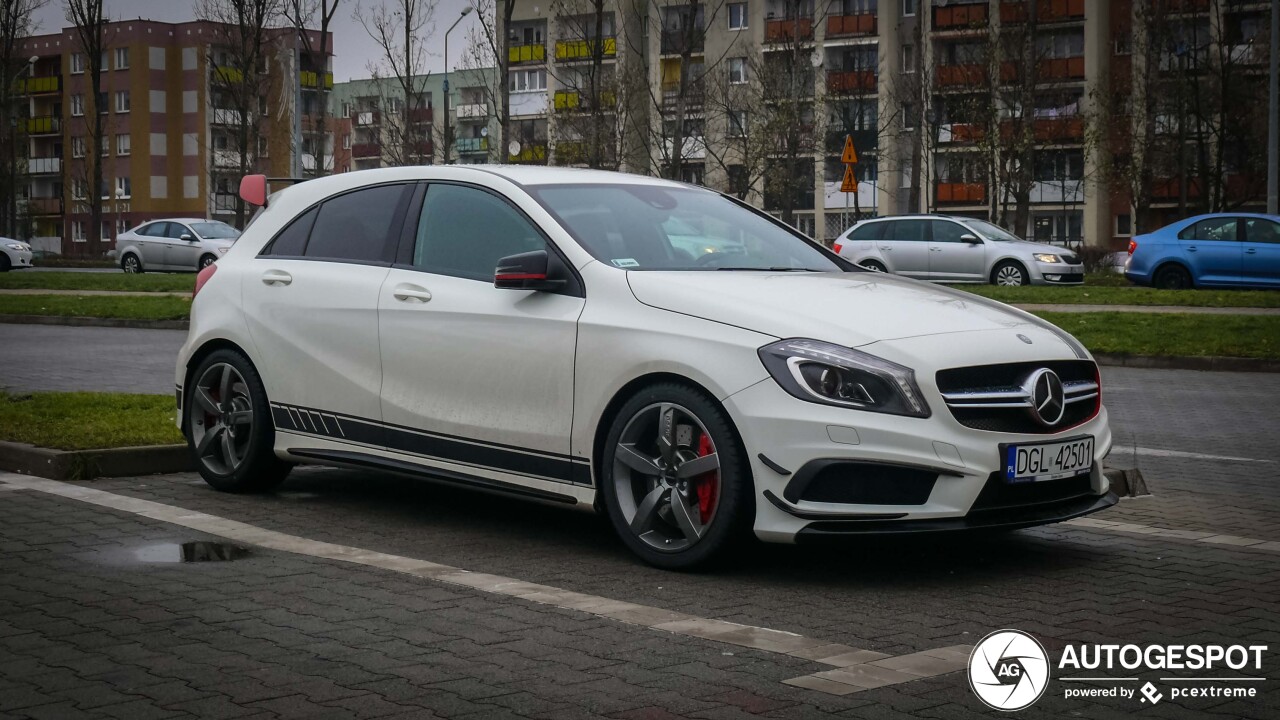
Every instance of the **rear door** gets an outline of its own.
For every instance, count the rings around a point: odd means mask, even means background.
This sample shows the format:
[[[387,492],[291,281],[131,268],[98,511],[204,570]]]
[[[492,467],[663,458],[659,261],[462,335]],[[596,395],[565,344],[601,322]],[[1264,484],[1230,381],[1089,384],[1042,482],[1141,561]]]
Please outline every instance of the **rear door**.
[[[378,337],[378,295],[393,260],[395,243],[416,184],[395,183],[364,187],[330,197],[295,218],[250,262],[242,287],[244,305],[253,311],[243,314],[258,352],[256,358],[271,402],[277,429],[300,436],[283,441],[315,446],[325,441],[382,449],[380,393],[382,374]]]
[[[165,250],[166,263],[171,269],[193,271],[198,270],[198,263],[200,251],[200,243],[198,237],[187,225],[177,222],[169,222],[167,233],[167,244]],[[191,239],[183,239],[184,235]]]
[[[929,264],[929,276],[931,280],[946,281],[981,281],[985,279],[985,246],[981,240],[976,243],[965,242],[960,238],[965,235],[977,235],[955,221],[942,219],[930,220],[931,230]]]
[[[1179,232],[1179,244],[1190,265],[1196,284],[1237,285],[1242,283],[1242,266],[1243,244],[1239,238],[1240,223],[1238,217],[1223,216],[1201,219]]]
[[[929,278],[929,258],[928,227],[929,219],[901,219],[888,222],[878,245],[889,265],[890,271],[911,277],[925,279]]]
[[[1242,265],[1243,282],[1253,285],[1273,287],[1280,287],[1280,223],[1266,218],[1248,217],[1242,218],[1244,234]]]
[[[148,224],[139,228],[135,233],[138,239],[137,244],[142,255],[142,261],[144,269],[166,269],[166,260],[164,256],[165,248],[165,236],[169,223],[161,221]]]

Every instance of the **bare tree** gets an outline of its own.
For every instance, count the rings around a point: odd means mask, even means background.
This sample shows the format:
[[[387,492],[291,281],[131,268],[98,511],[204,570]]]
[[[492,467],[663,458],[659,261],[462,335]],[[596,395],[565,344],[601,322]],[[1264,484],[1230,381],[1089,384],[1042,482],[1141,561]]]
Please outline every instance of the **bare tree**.
[[[106,126],[108,118],[105,111],[110,109],[101,105],[108,102],[102,91],[104,64],[108,42],[107,33],[108,21],[104,13],[104,0],[64,0],[65,18],[73,25],[76,47],[84,59],[84,70],[89,83],[92,112],[86,123],[88,143],[84,166],[88,179],[88,196],[86,200],[90,218],[86,236],[86,252],[93,258],[101,254],[103,200],[106,195],[103,166],[104,147],[110,142]],[[89,108],[86,102],[85,113],[89,116]]]
[[[0,14],[0,132],[7,132],[3,150],[4,171],[0,179],[0,196],[8,199],[3,209],[3,217],[0,221],[0,231],[11,237],[20,237],[17,199],[26,159],[25,145],[26,131],[25,113],[19,112],[15,96],[16,85],[10,81],[30,71],[29,58],[18,54],[18,43],[32,31],[34,12],[46,4],[48,0],[5,0],[4,12]]]
[[[767,101],[760,108],[763,118],[765,134],[775,149],[768,164],[765,184],[766,208],[780,211],[782,221],[792,225],[802,197],[814,191],[815,182],[812,173],[801,171],[806,167],[811,172],[818,147],[814,98],[813,25],[825,17],[813,18],[812,3],[805,0],[785,0],[781,24],[772,39],[776,44],[759,65],[759,80]]]
[[[517,0],[475,0],[474,5],[478,19],[478,26],[470,31],[468,47],[464,54],[462,65],[466,68],[485,72],[476,73],[484,78],[486,101],[499,127],[499,146],[497,156],[504,164],[508,159],[507,148],[511,139],[509,70],[511,65],[508,44],[509,29]]]
[[[433,18],[436,6],[436,0],[390,0],[387,4],[357,5],[355,16],[379,47],[380,56],[369,63],[369,70],[381,95],[379,105],[379,133],[383,159],[390,166],[402,166],[430,163],[430,147],[433,136],[430,107],[430,96],[427,91],[428,69],[428,43],[434,31]],[[444,152],[448,153],[447,143]]]
[[[260,157],[260,145],[264,130],[261,104],[270,90],[269,62],[277,54],[279,34],[271,29],[281,20],[282,0],[200,0],[197,9],[197,17],[214,25],[208,61],[211,73],[211,87],[216,98],[215,108],[226,102],[231,113],[232,127],[228,149],[235,164],[237,177],[242,177],[257,169]],[[244,227],[246,214],[245,204],[236,194],[234,199],[236,227]],[[214,166],[220,164],[215,157]]]
[[[325,166],[324,158],[326,154],[329,86],[327,80],[328,73],[327,60],[330,54],[330,37],[329,28],[342,0],[289,0],[285,11],[295,30],[306,54],[313,62],[313,66],[307,69],[316,74],[317,80],[316,94],[317,106],[314,123],[314,136],[318,138],[318,148],[312,174],[317,177],[324,175],[331,169]],[[319,42],[316,48],[307,30],[308,25],[319,19]]]

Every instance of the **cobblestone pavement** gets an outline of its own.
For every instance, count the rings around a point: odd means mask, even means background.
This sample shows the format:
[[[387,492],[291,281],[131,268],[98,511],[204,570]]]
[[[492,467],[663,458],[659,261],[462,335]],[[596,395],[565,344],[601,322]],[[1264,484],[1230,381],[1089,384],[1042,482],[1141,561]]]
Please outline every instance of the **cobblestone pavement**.
[[[828,668],[802,658],[658,631],[585,613],[329,559],[262,549],[231,563],[154,563],[141,560],[156,544],[212,538],[156,519],[0,484],[0,717],[425,717],[633,718],[864,717],[964,718],[997,715],[980,704],[961,671],[838,697],[782,683]],[[271,496],[215,494],[194,474],[95,481],[90,487],[307,538],[440,563],[707,618],[759,626],[896,656],[975,642],[990,631],[1008,626],[1036,634],[1054,657],[1067,643],[1203,643],[1269,645],[1252,699],[1171,698],[1152,706],[1132,699],[1063,699],[1066,683],[1054,680],[1040,702],[1019,714],[1029,717],[1279,717],[1280,553],[1062,524],[987,538],[870,540],[829,548],[752,546],[726,568],[698,575],[658,571],[638,564],[595,516],[365,472],[305,468]],[[1195,459],[1160,454],[1169,451],[1270,461],[1279,427],[1280,376],[1107,368],[1106,391],[1118,442],[1112,463],[1141,467],[1154,496],[1130,500],[1094,517],[1175,529],[1195,529],[1280,541],[1280,470],[1275,463]],[[1136,671],[1143,680],[1159,681],[1160,671]]]
[[[186,337],[186,331],[16,324],[0,324],[0,386],[20,391],[102,391],[172,395],[174,386],[173,377],[177,353]]]

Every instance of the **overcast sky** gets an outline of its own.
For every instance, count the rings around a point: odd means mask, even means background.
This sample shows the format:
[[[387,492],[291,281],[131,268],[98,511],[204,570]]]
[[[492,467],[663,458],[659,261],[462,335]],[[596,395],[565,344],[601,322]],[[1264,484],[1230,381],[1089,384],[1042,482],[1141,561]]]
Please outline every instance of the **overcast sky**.
[[[358,6],[370,7],[395,0],[341,0],[331,28],[334,38],[334,72],[336,81],[370,77],[369,62],[378,60],[381,51],[353,14]],[[105,0],[106,13],[111,20],[124,20],[141,18],[167,22],[182,22],[194,19],[196,0]],[[443,32],[458,16],[470,0],[439,0],[434,17],[435,30],[430,41],[432,72],[443,71]],[[48,5],[37,13],[37,34],[55,32],[67,26],[62,0],[50,0]],[[460,67],[470,29],[476,24],[475,12],[466,17],[450,35],[450,70]]]

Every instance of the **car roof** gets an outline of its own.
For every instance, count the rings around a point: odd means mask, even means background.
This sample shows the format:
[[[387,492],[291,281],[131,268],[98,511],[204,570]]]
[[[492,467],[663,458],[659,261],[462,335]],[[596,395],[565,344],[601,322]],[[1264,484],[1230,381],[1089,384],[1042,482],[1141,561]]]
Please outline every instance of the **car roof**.
[[[869,218],[859,221],[859,224],[864,223],[890,220],[905,219],[943,219],[961,221],[967,221],[980,220],[980,218],[941,214],[918,214],[910,214],[890,215],[873,218]]]
[[[140,225],[144,225],[156,222],[177,222],[188,223],[223,222],[219,220],[206,218],[193,218],[172,217],[168,218],[156,218],[145,221]]]

